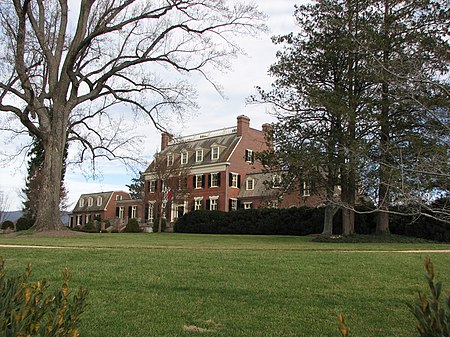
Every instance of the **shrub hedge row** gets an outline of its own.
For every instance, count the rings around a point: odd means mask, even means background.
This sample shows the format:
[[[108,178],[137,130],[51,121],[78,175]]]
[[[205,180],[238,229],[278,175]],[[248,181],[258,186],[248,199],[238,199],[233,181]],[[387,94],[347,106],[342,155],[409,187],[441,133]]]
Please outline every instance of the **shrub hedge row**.
[[[251,234],[274,235],[299,235],[320,234],[323,228],[324,208],[304,208],[274,209],[264,208],[227,212],[200,210],[187,213],[177,220],[174,226],[174,231],[180,233],[229,234]],[[438,241],[450,241],[450,225],[424,216],[420,217],[390,215],[390,230],[392,234],[404,235]],[[376,212],[371,212],[369,208],[361,206],[357,209],[355,225],[355,232],[359,234],[374,234],[376,226]],[[334,234],[342,234],[341,211],[335,213],[334,222]]]

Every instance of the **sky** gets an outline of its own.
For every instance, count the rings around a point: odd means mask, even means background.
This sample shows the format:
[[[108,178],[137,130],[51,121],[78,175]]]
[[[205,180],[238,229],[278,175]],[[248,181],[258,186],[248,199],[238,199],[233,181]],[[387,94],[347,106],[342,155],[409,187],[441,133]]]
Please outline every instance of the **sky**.
[[[285,0],[259,0],[255,2],[268,17],[267,24],[269,30],[268,34],[263,33],[255,37],[246,37],[238,40],[245,51],[246,55],[242,55],[233,61],[231,69],[225,73],[217,72],[212,74],[215,81],[219,83],[223,89],[224,98],[207,81],[194,79],[194,85],[198,92],[197,102],[199,106],[198,111],[193,111],[183,123],[175,123],[167,126],[169,131],[176,135],[184,136],[236,125],[236,117],[243,114],[250,118],[250,128],[261,129],[262,124],[274,121],[274,117],[270,114],[270,108],[264,105],[247,105],[246,100],[249,96],[256,93],[255,86],[269,88],[272,80],[268,75],[269,66],[276,61],[275,55],[279,47],[272,44],[270,36],[286,34],[296,30],[293,14],[295,4],[307,1]],[[97,164],[97,173],[95,178],[87,174],[78,167],[69,167],[66,172],[65,185],[68,192],[68,210],[71,211],[79,197],[83,193],[91,193],[104,191],[121,190],[128,191],[126,186],[135,175],[135,170],[146,169],[145,165],[131,169],[116,160],[112,162],[101,162]],[[26,157],[20,156],[12,160],[4,161],[0,167],[0,190],[8,201],[7,205],[2,207],[10,210],[18,210],[22,208],[22,196],[20,191],[24,187],[27,171]],[[149,121],[148,125],[142,125],[141,130],[145,136],[142,152],[143,161],[149,164],[155,151],[160,147],[161,135]]]

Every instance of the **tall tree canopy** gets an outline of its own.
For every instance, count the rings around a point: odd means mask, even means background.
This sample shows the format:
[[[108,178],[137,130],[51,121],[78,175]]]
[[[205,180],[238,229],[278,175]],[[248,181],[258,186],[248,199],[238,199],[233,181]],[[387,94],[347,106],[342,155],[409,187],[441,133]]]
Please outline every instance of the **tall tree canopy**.
[[[116,104],[127,104],[144,113],[158,126],[159,115],[165,111],[180,114],[194,106],[192,87],[180,75],[195,71],[211,81],[208,72],[212,67],[221,69],[228,66],[229,59],[240,51],[233,38],[238,34],[255,34],[264,27],[262,22],[263,16],[255,6],[241,2],[231,3],[221,0],[109,0],[103,1],[81,0],[78,8],[69,7],[69,0],[14,0],[0,2],[0,111],[14,115],[29,132],[41,141],[45,155],[42,171],[41,197],[35,225],[37,229],[61,229],[59,218],[60,186],[65,146],[67,142],[80,142],[81,148],[80,159],[102,157],[115,158],[117,149],[127,141],[117,135],[117,122],[113,123],[114,114],[110,114],[108,108]]]
[[[415,202],[430,202],[437,190],[448,191],[449,171],[448,164],[449,98],[448,94],[450,61],[449,30],[450,5],[447,1],[353,0],[318,0],[311,4],[297,7],[295,14],[300,32],[274,38],[274,42],[284,46],[277,56],[278,60],[269,70],[275,80],[270,91],[259,88],[261,101],[273,104],[278,121],[273,127],[272,136],[276,151],[263,156],[287,171],[286,187],[292,186],[292,181],[302,181],[307,176],[315,177],[327,200],[324,233],[331,233],[331,219],[336,206],[343,208],[343,231],[349,235],[354,229],[354,208],[358,191],[368,195],[378,207],[378,232],[388,232],[388,208],[395,203],[410,202],[415,195]]]

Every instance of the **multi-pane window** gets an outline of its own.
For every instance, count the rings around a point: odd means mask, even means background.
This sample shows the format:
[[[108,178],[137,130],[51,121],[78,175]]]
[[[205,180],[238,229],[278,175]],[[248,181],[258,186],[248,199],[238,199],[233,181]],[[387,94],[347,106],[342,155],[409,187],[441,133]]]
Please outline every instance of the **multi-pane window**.
[[[210,176],[210,187],[216,187],[220,186],[220,182],[219,180],[220,178],[219,173],[211,173]]]
[[[123,220],[124,218],[125,210],[124,212],[124,207],[120,206],[122,207],[119,207],[119,210],[118,215],[119,219]]]
[[[277,175],[275,175],[272,177],[272,181],[273,185],[272,183],[273,188],[279,188],[281,185],[281,176]]]
[[[151,180],[149,184],[149,192],[153,193],[156,192],[157,182],[157,180]]]
[[[302,185],[303,192],[303,196],[310,196],[311,194],[311,190],[310,183],[307,181],[303,181],[303,187]]]
[[[82,198],[80,198],[79,203],[79,207],[84,207],[84,199]]]
[[[219,159],[219,148],[217,145],[216,147],[212,147],[211,150],[211,160],[215,160]]]
[[[76,224],[77,226],[81,226],[82,222],[82,215],[77,215],[76,218]]]
[[[123,199],[122,195],[116,195],[116,201],[119,201]]]
[[[99,196],[97,198],[97,206],[101,206],[102,204],[102,198],[103,197]]]
[[[252,207],[252,202],[244,202],[244,209],[251,209]]]
[[[252,163],[254,160],[254,155],[253,150],[247,149],[245,151],[245,161],[248,162]]]
[[[246,190],[253,190],[254,188],[254,179],[247,179],[246,182]]]
[[[194,200],[194,210],[201,210],[202,208],[202,202],[203,202],[202,198],[198,198]]]
[[[196,152],[196,162],[202,162],[203,160],[203,149],[197,149]]]
[[[132,206],[131,209],[131,218],[137,218],[137,206]]]
[[[229,208],[232,212],[233,211],[237,210],[238,206],[237,201],[237,199],[232,199],[234,198],[230,199],[230,203]]]
[[[216,199],[210,199],[210,210],[217,210],[218,208],[218,200]]]
[[[94,198],[90,197],[88,199],[88,207],[94,206],[93,205],[93,199]]]
[[[203,186],[203,175],[196,175],[194,179],[194,188],[202,188]]]
[[[154,221],[154,209],[155,203],[153,202],[149,202],[148,209],[148,221],[149,223],[153,223]]]
[[[167,157],[167,166],[172,166],[174,161],[174,155],[172,154],[168,154]]]
[[[230,178],[231,178],[230,181],[230,185],[231,187],[235,187],[238,188],[239,186],[239,175],[235,173],[231,173]]]
[[[181,152],[181,164],[184,165],[188,163],[188,152]]]

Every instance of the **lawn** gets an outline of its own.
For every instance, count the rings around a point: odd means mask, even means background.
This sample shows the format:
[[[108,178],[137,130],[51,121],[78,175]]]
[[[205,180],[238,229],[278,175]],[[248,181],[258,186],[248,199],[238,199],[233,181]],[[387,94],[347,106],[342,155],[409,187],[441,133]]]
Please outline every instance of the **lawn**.
[[[159,337],[168,336],[339,336],[336,317],[340,312],[344,313],[351,330],[351,336],[415,336],[415,322],[406,304],[413,302],[418,290],[426,290],[422,261],[426,255],[431,256],[445,289],[450,291],[450,253],[404,253],[398,251],[417,249],[421,250],[450,249],[450,244],[367,244],[315,243],[306,237],[191,235],[175,234],[92,234],[78,237],[37,237],[30,235],[11,237],[0,235],[0,245],[25,245],[56,246],[65,248],[0,248],[0,254],[6,261],[6,272],[10,275],[23,271],[28,261],[33,261],[33,278],[46,278],[55,286],[61,284],[63,267],[67,266],[72,270],[72,287],[82,286],[89,289],[88,306],[83,318],[81,336]]]

